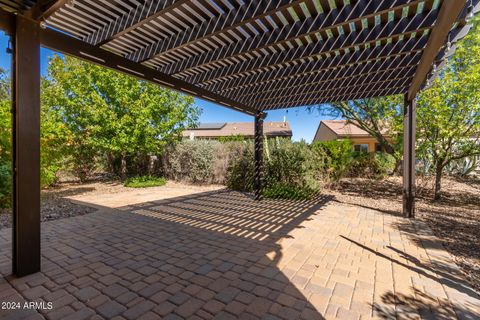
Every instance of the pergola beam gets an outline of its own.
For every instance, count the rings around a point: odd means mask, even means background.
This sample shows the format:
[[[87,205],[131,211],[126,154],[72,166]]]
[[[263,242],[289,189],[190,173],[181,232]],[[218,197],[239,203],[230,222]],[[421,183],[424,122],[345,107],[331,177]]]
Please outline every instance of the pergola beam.
[[[416,155],[415,149],[416,137],[416,101],[414,96],[411,100],[406,93],[405,96],[403,112],[404,118],[403,149],[403,213],[406,218],[415,218],[415,205],[414,203],[416,191],[415,179]]]
[[[13,108],[13,157],[12,161],[13,169],[13,227],[12,238],[13,248],[12,253],[13,273],[18,276],[23,276],[40,271],[40,150],[40,28],[38,23],[20,16],[15,16],[15,29],[13,33],[14,53],[12,73],[13,84],[12,88]]]
[[[281,108],[289,108],[295,106],[307,106],[331,103],[342,101],[352,100],[375,97],[386,96],[404,93],[408,88],[408,83],[400,86],[387,88],[375,88],[372,86],[367,90],[362,91],[358,92],[352,92],[347,94],[340,92],[326,96],[322,97],[312,97],[304,99],[291,99],[283,101],[279,103],[265,106],[262,107],[262,110],[271,110]]]
[[[417,93],[421,88],[428,74],[437,55],[444,44],[453,25],[465,7],[465,0],[444,0],[441,5],[437,21],[433,27],[432,31],[420,62],[418,66],[416,74],[409,88],[407,97],[409,101],[412,101]]]
[[[63,6],[73,0],[39,0],[34,6],[24,13],[25,16],[30,18],[34,20],[44,20],[51,16],[53,13]]]

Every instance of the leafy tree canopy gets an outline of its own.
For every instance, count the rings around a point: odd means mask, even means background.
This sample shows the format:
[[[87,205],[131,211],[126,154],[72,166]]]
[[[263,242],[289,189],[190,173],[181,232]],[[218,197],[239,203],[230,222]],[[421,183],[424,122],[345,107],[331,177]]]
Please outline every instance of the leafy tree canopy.
[[[198,108],[193,105],[193,98],[126,75],[73,58],[54,56],[49,62],[48,75],[43,84],[42,99],[44,120],[51,123],[52,135],[60,139],[69,153],[73,155],[73,160],[82,158],[79,169],[85,173],[93,168],[84,167],[89,163],[88,158],[92,159],[100,153],[106,154],[112,163],[121,158],[121,162],[124,167],[127,156],[132,158],[152,154],[159,154],[167,144],[178,139],[182,130],[197,123],[199,113]]]
[[[477,18],[472,29],[467,37],[459,43],[456,52],[449,61],[438,77],[433,83],[430,89],[424,91],[419,94],[417,106],[418,136],[418,152],[420,157],[429,158],[434,166],[436,173],[435,198],[440,196],[440,183],[441,175],[445,167],[453,161],[461,159],[480,155],[480,40],[479,19]]]

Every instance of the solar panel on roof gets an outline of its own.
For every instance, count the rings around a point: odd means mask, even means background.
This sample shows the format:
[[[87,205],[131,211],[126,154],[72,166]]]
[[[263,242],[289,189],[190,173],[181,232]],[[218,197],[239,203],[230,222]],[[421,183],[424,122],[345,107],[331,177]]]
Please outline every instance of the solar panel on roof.
[[[226,124],[227,123],[201,123],[196,127],[193,129],[199,130],[197,129],[204,130],[218,130],[223,128]]]

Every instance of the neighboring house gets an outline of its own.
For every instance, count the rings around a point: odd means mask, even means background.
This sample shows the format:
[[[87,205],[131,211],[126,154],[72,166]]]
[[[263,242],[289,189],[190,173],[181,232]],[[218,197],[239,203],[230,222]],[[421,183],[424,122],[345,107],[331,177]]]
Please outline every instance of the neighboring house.
[[[370,152],[380,151],[380,146],[377,140],[364,130],[344,120],[322,120],[318,128],[313,141],[329,141],[343,139],[349,139],[353,142],[355,151]]]
[[[254,139],[254,122],[233,122],[231,123],[201,123],[198,127],[184,130],[182,134],[184,138],[195,139],[216,139],[224,137],[237,136],[241,136],[248,139]],[[277,137],[290,138],[292,137],[292,131],[288,122],[269,122],[265,121],[263,127],[264,135],[268,138],[273,138]]]

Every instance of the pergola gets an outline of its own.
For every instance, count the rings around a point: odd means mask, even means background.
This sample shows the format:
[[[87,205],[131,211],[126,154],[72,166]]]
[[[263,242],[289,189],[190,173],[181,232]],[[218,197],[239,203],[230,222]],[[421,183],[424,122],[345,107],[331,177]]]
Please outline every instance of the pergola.
[[[417,92],[429,84],[455,49],[455,43],[469,32],[468,18],[480,9],[479,0],[227,0],[0,0],[0,27],[11,37],[13,45],[13,82],[14,186],[13,271],[18,277],[40,271],[40,45],[85,60],[252,115],[255,119],[255,197],[260,201],[262,194],[263,160],[262,133],[265,114],[269,110],[404,93],[404,157],[403,180],[404,216],[414,218],[415,174],[415,99]]]

